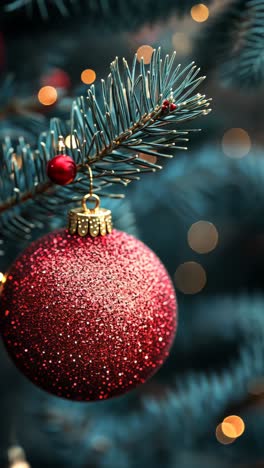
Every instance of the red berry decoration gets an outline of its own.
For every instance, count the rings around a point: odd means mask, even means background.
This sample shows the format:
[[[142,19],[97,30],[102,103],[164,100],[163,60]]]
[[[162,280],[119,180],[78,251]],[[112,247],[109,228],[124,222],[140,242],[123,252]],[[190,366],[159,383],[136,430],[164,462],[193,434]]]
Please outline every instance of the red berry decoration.
[[[168,100],[164,100],[162,104],[162,111],[165,112],[169,112],[169,111],[171,112],[177,109],[177,105],[172,102],[171,102]]]
[[[71,183],[75,178],[77,172],[77,168],[76,164],[73,159],[69,156],[60,154],[54,157],[48,162],[47,167],[47,174],[51,181],[56,184],[64,186]]]
[[[173,103],[171,103],[170,106],[170,111],[173,111],[177,109],[177,105]]]
[[[144,382],[157,371],[167,357],[176,329],[176,300],[173,285],[163,265],[154,253],[144,244],[128,234],[115,230],[110,234],[98,237],[71,235],[66,231],[62,230],[49,234],[33,243],[20,255],[11,268],[2,292],[0,308],[0,328],[6,348],[17,366],[30,380],[43,389],[58,396],[79,401],[101,400],[123,394]]]
[[[164,112],[168,112],[169,111],[169,107],[165,105],[162,105],[162,111]]]

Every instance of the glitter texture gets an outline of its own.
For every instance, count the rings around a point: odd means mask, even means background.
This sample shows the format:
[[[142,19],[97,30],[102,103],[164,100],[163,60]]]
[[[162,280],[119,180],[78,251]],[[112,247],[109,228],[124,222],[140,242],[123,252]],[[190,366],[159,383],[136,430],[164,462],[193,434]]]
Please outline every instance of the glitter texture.
[[[101,400],[122,394],[145,382],[164,362],[173,339],[176,327],[176,300],[173,285],[163,265],[154,253],[140,241],[125,233],[115,230],[110,235],[98,238],[71,236],[65,231],[57,231],[47,235],[34,243],[22,253],[10,269],[1,297],[0,312],[1,333],[7,349],[18,368],[32,381],[41,388],[60,397],[81,401]]]

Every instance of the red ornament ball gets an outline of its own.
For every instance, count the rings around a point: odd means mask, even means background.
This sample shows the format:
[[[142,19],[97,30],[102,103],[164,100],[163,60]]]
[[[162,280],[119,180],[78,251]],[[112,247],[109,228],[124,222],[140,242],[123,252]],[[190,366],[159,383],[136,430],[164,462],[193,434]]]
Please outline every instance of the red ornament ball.
[[[7,350],[17,366],[30,380],[43,389],[57,396],[79,401],[101,400],[123,394],[144,382],[157,371],[167,357],[176,329],[176,300],[173,285],[161,261],[146,245],[128,234],[115,230],[107,236],[98,238],[72,236],[66,231],[61,230],[47,235],[30,245],[12,265],[2,292],[0,310],[0,329]]]
[[[59,154],[50,160],[47,165],[47,174],[51,181],[56,184],[64,186],[71,183],[75,178],[77,171],[77,167],[75,162],[70,156]]]

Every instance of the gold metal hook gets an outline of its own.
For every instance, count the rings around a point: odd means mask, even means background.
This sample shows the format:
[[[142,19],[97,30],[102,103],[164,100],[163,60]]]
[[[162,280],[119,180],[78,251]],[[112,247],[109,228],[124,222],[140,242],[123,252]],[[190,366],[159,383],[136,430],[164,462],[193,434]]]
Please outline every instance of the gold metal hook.
[[[86,166],[87,166],[89,174],[90,185],[90,189],[89,192],[90,196],[93,196],[93,175],[92,170],[90,166],[90,165],[87,164]]]
[[[82,199],[82,207],[84,212],[87,213],[91,211],[92,212],[96,211],[100,206],[100,200],[99,196],[93,193],[93,175],[92,170],[89,164],[85,164],[88,169],[90,185],[89,190],[89,194],[85,195]],[[92,209],[88,209],[86,205],[87,200],[88,201],[94,201],[95,203],[95,207]]]

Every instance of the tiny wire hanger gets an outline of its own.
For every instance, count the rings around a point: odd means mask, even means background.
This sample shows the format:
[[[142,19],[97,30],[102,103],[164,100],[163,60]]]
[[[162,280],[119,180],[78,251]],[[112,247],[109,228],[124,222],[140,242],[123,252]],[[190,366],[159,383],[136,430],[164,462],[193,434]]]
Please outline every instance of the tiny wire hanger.
[[[100,206],[100,200],[99,196],[93,193],[93,175],[91,167],[87,163],[87,166],[89,174],[90,186],[89,190],[89,194],[87,194],[83,197],[82,202],[82,206],[83,210],[85,213],[92,212],[96,211]],[[92,209],[88,209],[86,203],[86,202],[90,200],[96,201],[95,202],[95,207]]]
[[[89,193],[91,197],[93,194],[93,175],[92,170],[90,166],[90,165],[87,164],[87,166],[89,174],[90,184],[90,188]]]

